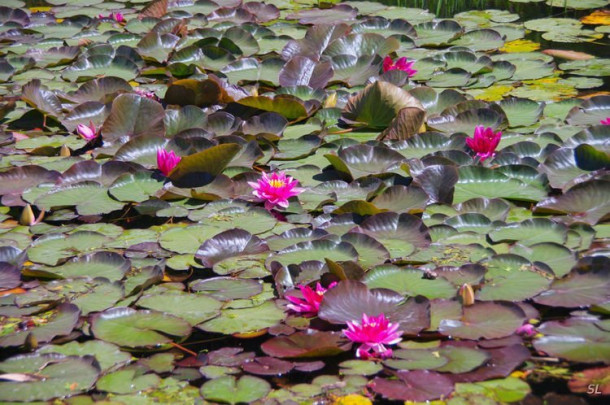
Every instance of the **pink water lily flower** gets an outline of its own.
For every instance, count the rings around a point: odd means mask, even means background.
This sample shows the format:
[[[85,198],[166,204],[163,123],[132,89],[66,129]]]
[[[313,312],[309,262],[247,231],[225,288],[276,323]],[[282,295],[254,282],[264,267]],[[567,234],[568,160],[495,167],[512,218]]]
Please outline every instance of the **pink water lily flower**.
[[[138,88],[135,88],[134,91],[137,94],[142,97],[143,97],[155,100],[155,101],[159,101],[159,97],[152,91],[149,91]]]
[[[325,293],[337,285],[336,281],[332,283],[326,288],[322,287],[318,281],[315,290],[306,285],[301,285],[298,287],[303,295],[303,299],[295,296],[287,295],[284,297],[292,303],[286,306],[287,308],[298,313],[302,313],[307,316],[316,316]]]
[[[344,335],[350,340],[361,344],[356,353],[357,357],[365,359],[372,357],[388,358],[392,356],[392,350],[383,345],[392,345],[398,343],[402,340],[402,331],[398,331],[399,323],[390,323],[383,313],[376,317],[363,314],[361,322],[355,320],[347,322],[347,329],[343,330]]]
[[[412,67],[416,61],[408,61],[406,57],[401,57],[394,63],[392,59],[388,56],[386,56],[383,61],[383,71],[384,73],[391,70],[400,70],[406,72],[409,78],[413,76],[418,72],[414,69]]]
[[[502,131],[494,132],[492,127],[477,126],[475,129],[473,138],[467,138],[466,143],[476,154],[476,156],[480,158],[480,161],[484,161],[488,158],[495,156],[495,151],[501,139]]]
[[[176,155],[173,150],[168,152],[164,149],[157,149],[157,165],[159,169],[165,176],[169,176],[170,173],[182,159],[181,157]]]
[[[603,125],[610,125],[610,117],[608,117],[604,120],[600,120],[600,123]]]
[[[97,136],[97,130],[95,126],[91,120],[89,124],[90,125],[81,124],[77,125],[76,130],[77,134],[81,136],[84,140],[90,141],[96,138]]]
[[[289,176],[286,176],[284,172],[268,174],[263,171],[262,178],[257,181],[259,182],[248,182],[249,185],[254,188],[253,193],[256,197],[264,201],[266,210],[271,210],[277,205],[283,208],[287,208],[289,205],[288,199],[291,197],[296,196],[305,190],[297,187],[298,181]]]
[[[123,17],[122,13],[118,12],[116,13],[112,12],[107,16],[102,15],[104,14],[99,14],[98,17],[100,19],[106,18],[111,19],[117,22],[121,23],[125,21],[124,16]]]
[[[517,334],[526,336],[530,337],[535,335],[537,333],[535,328],[534,325],[533,325],[529,323],[525,323],[525,324],[519,327],[515,332]]]

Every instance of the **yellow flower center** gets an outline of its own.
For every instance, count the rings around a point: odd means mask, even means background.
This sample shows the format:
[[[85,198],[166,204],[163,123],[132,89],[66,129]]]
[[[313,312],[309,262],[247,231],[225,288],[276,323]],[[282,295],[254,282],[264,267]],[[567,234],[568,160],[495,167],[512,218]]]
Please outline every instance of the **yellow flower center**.
[[[285,186],[285,182],[283,180],[273,179],[271,180],[269,180],[269,185],[274,188],[279,188]]]

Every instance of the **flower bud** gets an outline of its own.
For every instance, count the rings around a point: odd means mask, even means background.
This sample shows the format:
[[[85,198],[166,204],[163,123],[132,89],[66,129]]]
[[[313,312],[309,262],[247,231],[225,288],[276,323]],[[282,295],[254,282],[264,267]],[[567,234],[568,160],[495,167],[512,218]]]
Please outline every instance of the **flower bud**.
[[[475,300],[474,292],[470,284],[466,283],[460,287],[459,292],[460,297],[464,306],[469,306],[474,304]]]
[[[30,204],[27,204],[24,208],[20,217],[19,223],[22,225],[27,226],[33,225],[36,221],[33,211]]]
[[[335,92],[331,92],[327,97],[324,102],[323,107],[326,108],[332,108],[336,106],[337,100],[337,93]]]
[[[59,155],[63,157],[67,157],[71,156],[71,152],[69,148],[64,144],[61,148],[60,151]]]

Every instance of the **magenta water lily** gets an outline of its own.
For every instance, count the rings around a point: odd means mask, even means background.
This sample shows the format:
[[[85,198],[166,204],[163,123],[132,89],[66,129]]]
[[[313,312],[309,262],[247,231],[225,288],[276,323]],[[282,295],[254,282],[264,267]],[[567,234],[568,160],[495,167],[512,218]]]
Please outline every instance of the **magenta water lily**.
[[[137,88],[135,88],[134,91],[137,94],[142,97],[148,98],[157,101],[159,101],[159,97],[152,91],[148,91],[143,89]]]
[[[254,188],[253,193],[256,197],[263,201],[266,209],[270,210],[278,206],[283,208],[287,208],[289,204],[288,199],[298,195],[304,191],[304,189],[297,187],[298,181],[282,172],[275,172],[270,175],[267,173],[263,172],[262,177],[258,182],[248,182],[249,185]]]
[[[318,312],[325,293],[337,285],[336,281],[332,283],[326,289],[318,282],[314,289],[306,285],[301,285],[298,287],[303,295],[302,299],[298,297],[290,295],[286,295],[285,298],[292,303],[286,306],[287,308],[297,313],[301,313],[306,316],[315,316]]]
[[[173,151],[168,151],[164,149],[157,149],[157,167],[165,176],[169,176],[171,172],[180,161],[181,157],[176,155]]]
[[[605,119],[600,121],[601,124],[604,125],[610,125],[610,117],[608,117]]]
[[[477,157],[482,161],[494,156],[495,156],[495,151],[501,139],[502,133],[501,131],[495,132],[492,127],[476,126],[474,133],[474,137],[466,139],[466,144],[475,152]]]
[[[409,78],[413,76],[417,73],[417,70],[413,68],[415,61],[408,61],[406,57],[401,57],[395,62],[388,56],[386,56],[383,61],[383,69],[384,73],[388,71],[395,70],[400,70],[406,72]]]
[[[103,19],[101,18],[106,18],[111,19],[117,22],[121,23],[125,21],[125,19],[122,13],[118,12],[116,13],[112,12],[107,16],[105,16],[101,14],[98,15],[98,18]]]
[[[356,320],[347,322],[347,329],[343,330],[344,335],[352,341],[361,344],[356,353],[357,357],[365,359],[373,357],[386,358],[392,356],[392,350],[384,345],[391,345],[399,343],[401,340],[402,331],[398,331],[399,323],[390,323],[383,313],[375,317],[363,314],[360,322]]]
[[[95,126],[91,120],[88,125],[83,124],[79,124],[76,129],[77,134],[81,136],[84,140],[90,141],[96,138],[97,136],[97,130]]]

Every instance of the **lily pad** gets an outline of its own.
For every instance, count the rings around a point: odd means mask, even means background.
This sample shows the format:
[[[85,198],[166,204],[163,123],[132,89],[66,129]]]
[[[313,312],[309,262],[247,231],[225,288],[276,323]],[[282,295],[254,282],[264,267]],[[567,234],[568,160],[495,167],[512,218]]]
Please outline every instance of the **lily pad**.
[[[265,380],[255,377],[246,375],[238,379],[233,376],[226,376],[214,379],[204,383],[201,389],[201,394],[206,398],[210,400],[233,404],[242,403],[249,403],[260,399],[268,394],[271,389],[270,385]]]
[[[190,334],[191,330],[189,323],[177,317],[160,312],[145,310],[138,311],[128,307],[116,307],[94,315],[91,321],[91,330],[96,337],[102,340],[122,346],[135,347],[158,345],[171,342],[170,336],[182,337]]]
[[[557,356],[568,360],[586,363],[595,363],[602,362],[608,365],[610,357],[610,343],[607,332],[596,325],[595,321],[585,319],[571,318],[563,322],[557,321],[546,322],[539,329],[544,336],[534,341],[534,347],[538,350],[545,352],[553,356]]]
[[[439,327],[439,331],[446,335],[457,337],[464,339],[478,339],[482,337],[489,339],[498,338],[511,335],[516,329],[522,325],[525,320],[525,313],[517,306],[513,304],[506,304],[490,302],[485,302],[481,303],[476,303],[471,306],[464,307],[462,317],[458,319],[446,319],[442,320]]]
[[[44,373],[45,378],[35,378],[20,382],[0,382],[0,399],[7,402],[16,401],[21,402],[44,401],[56,398],[73,396],[85,392],[91,388],[100,374],[100,367],[93,356],[86,356],[82,357],[51,354],[33,354],[13,357],[0,364],[0,369],[5,373],[15,372],[29,374]]]

